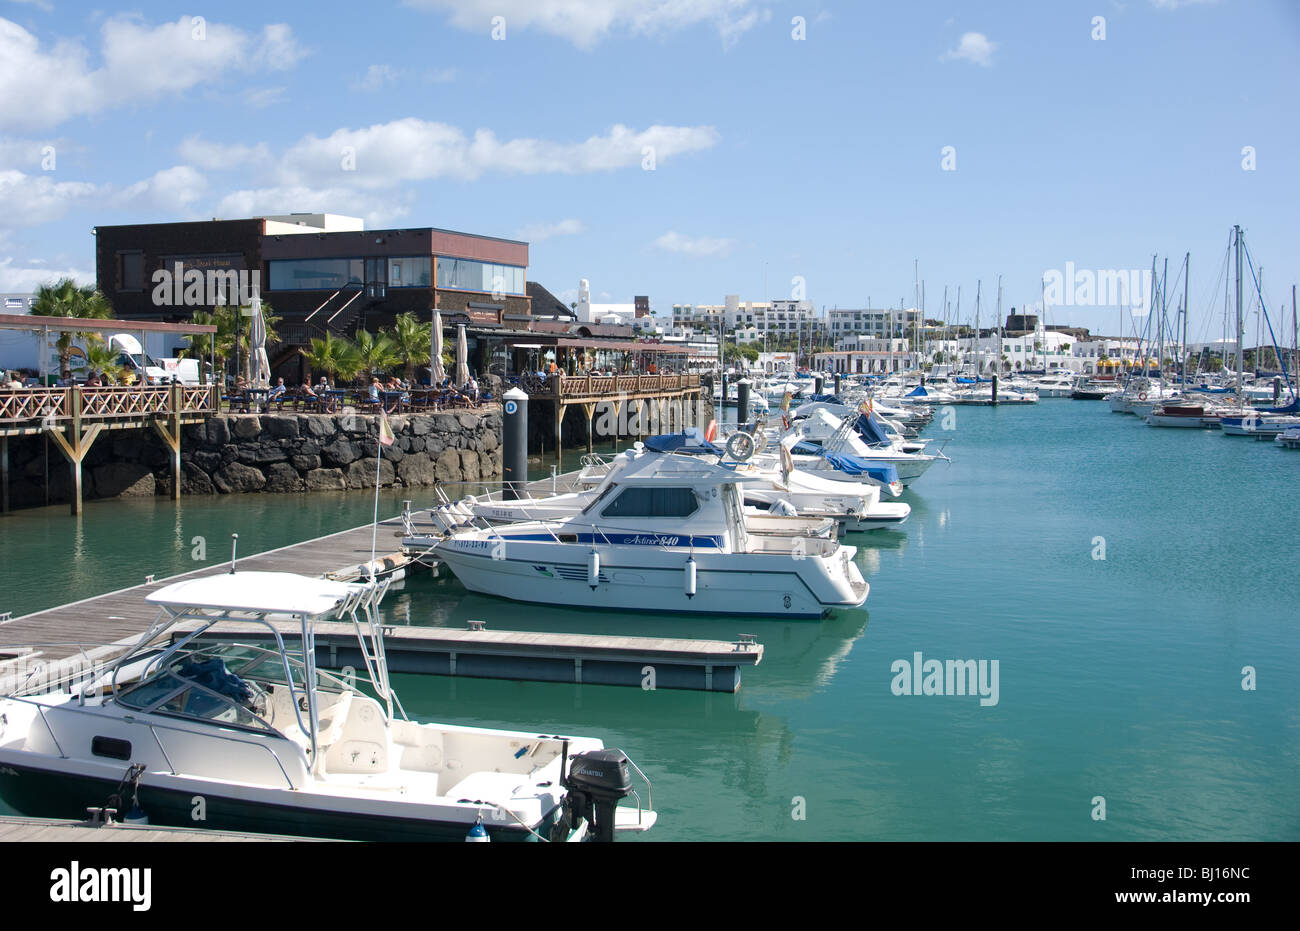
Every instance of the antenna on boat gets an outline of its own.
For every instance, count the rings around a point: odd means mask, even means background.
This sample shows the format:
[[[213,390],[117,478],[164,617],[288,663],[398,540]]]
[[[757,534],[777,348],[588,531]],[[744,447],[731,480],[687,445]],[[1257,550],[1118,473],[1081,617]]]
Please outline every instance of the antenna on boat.
[[[238,534],[236,533],[232,533],[232,547],[231,566],[228,574],[235,574],[235,568]]]

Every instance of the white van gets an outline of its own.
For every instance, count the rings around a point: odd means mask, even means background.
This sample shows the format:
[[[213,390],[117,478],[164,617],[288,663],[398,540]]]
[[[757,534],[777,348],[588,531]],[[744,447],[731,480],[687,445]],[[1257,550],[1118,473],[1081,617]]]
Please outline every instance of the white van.
[[[120,351],[118,364],[140,376],[141,359],[144,363],[143,383],[157,385],[170,384],[175,381],[188,386],[213,383],[213,367],[206,361],[190,358],[173,358],[153,359],[146,354],[137,339],[129,334],[117,334],[110,337],[108,345]]]

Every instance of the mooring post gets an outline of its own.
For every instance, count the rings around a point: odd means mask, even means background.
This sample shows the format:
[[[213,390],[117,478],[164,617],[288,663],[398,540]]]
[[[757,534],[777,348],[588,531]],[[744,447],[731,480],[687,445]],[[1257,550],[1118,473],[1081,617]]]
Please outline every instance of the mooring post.
[[[839,396],[841,388],[841,374],[837,371],[834,375],[834,391],[835,395]]]
[[[528,396],[522,389],[515,387],[504,393],[503,436],[503,464],[504,498],[517,499],[521,497],[527,483],[527,432]]]
[[[736,383],[737,389],[737,425],[743,425],[748,421],[749,404],[751,381],[747,378],[743,378]]]
[[[991,381],[991,400],[993,405],[998,404],[998,388],[999,376],[995,373],[993,373]]]
[[[814,393],[819,395],[822,394],[824,385],[824,376],[820,374],[816,374],[814,377]]]

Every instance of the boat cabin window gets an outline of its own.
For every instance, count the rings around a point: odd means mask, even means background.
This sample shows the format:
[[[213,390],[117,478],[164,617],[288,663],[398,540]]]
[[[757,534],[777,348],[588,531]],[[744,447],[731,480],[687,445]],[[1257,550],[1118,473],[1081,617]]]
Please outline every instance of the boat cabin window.
[[[699,506],[694,490],[688,487],[667,487],[625,486],[619,495],[603,509],[602,518],[685,518],[696,512]]]
[[[251,686],[222,669],[222,678],[216,678],[193,661],[174,665],[171,671],[143,682],[118,694],[116,701],[123,706],[147,712],[182,716],[264,731],[270,728],[253,712],[257,706],[257,696]],[[221,687],[221,692],[206,687],[210,685]]]

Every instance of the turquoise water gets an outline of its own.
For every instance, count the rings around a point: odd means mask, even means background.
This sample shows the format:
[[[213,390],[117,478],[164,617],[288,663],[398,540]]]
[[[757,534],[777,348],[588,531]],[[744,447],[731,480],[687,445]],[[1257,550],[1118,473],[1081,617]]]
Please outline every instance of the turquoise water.
[[[752,631],[767,647],[736,695],[402,676],[397,681],[408,712],[422,719],[595,735],[627,751],[651,777],[661,822],[647,839],[788,840],[1300,840],[1300,690],[1292,571],[1297,554],[1299,454],[1213,432],[1151,429],[1100,404],[1061,400],[1014,408],[958,408],[951,432],[929,427],[955,462],[937,464],[906,494],[914,515],[900,531],[851,537],[872,590],[865,610],[845,611],[819,623],[643,616],[619,617],[510,603],[467,593],[456,581],[414,577],[385,604],[393,622],[453,625],[481,618],[494,628],[662,634],[727,639]],[[103,502],[88,508],[80,529],[19,514],[0,522],[0,574],[7,602],[37,607],[132,583],[145,574],[193,569],[183,545],[200,524],[214,537],[235,530],[272,546],[366,521],[371,499],[354,496],[248,496],[204,502]],[[984,708],[977,696],[894,696],[891,665],[920,651],[928,659],[998,660],[999,702]],[[61,564],[78,580],[72,590],[46,567]],[[1255,667],[1257,689],[1242,690],[1244,666]],[[1093,820],[1099,795],[1105,799],[1105,821]]]

